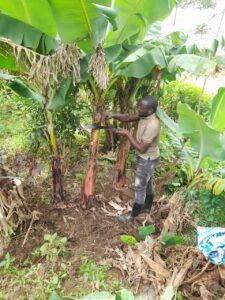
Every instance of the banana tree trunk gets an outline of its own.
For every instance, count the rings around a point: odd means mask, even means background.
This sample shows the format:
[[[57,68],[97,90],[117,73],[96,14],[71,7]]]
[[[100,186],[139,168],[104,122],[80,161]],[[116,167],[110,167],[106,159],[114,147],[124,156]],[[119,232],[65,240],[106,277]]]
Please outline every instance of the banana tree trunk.
[[[82,207],[85,209],[90,209],[93,205],[94,200],[95,196],[96,174],[97,176],[97,157],[99,141],[99,130],[93,130],[91,134],[91,139],[89,148],[89,152],[87,170],[86,176],[83,183],[82,200]]]
[[[130,147],[130,143],[129,142],[126,138],[122,138],[121,141],[117,155],[116,168],[116,187],[124,187],[126,182],[126,163]]]
[[[52,113],[46,109],[45,108],[45,113],[47,124],[48,133],[50,149],[51,149],[52,163],[52,170],[53,190],[53,200],[56,205],[64,200],[64,194],[62,180],[61,162],[60,158],[59,147],[58,147],[56,138],[54,130],[53,120]]]
[[[82,207],[85,209],[90,209],[93,205],[94,200],[95,196],[96,176],[97,174],[97,158],[99,142],[99,131],[100,130],[96,129],[91,131],[91,138],[90,142],[88,159],[86,176],[83,183],[82,190]],[[96,105],[95,103],[95,107],[93,117],[93,124],[100,125],[101,123],[103,108],[103,103],[102,99],[101,94],[99,94],[96,88],[95,88],[92,83],[92,88],[94,91],[95,100],[94,102],[98,104]]]
[[[128,81],[126,85],[122,84],[118,86],[118,100],[120,108],[120,112],[123,113],[130,113],[132,105],[132,103],[136,94],[136,93],[140,86],[142,81],[133,78]],[[127,138],[121,138],[121,140],[117,154],[116,169],[115,181],[116,187],[124,187],[126,182],[126,164],[129,152],[130,146],[130,144]],[[127,129],[130,130],[131,128],[130,124],[127,124]]]

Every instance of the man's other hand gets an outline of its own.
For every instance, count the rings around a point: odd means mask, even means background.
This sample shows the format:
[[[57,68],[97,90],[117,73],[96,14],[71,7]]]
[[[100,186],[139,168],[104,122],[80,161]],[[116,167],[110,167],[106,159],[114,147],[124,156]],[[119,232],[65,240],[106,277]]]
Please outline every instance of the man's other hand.
[[[119,128],[114,132],[117,134],[123,136],[128,136],[130,133],[127,129],[123,128]]]

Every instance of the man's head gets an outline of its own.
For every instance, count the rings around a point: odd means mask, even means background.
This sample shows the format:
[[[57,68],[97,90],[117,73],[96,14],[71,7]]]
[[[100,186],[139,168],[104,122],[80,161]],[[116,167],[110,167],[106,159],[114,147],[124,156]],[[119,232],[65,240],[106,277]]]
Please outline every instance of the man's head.
[[[139,106],[138,111],[140,117],[146,117],[156,112],[156,111],[158,104],[157,99],[153,96],[144,96],[140,102]]]

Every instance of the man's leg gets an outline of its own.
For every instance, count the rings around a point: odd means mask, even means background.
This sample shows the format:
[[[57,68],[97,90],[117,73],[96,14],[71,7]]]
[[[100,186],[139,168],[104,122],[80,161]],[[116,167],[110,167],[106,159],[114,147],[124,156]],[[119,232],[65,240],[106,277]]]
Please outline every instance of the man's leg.
[[[147,186],[148,182],[150,179],[154,171],[156,165],[155,161],[148,160],[138,157],[137,162],[136,172],[135,183],[135,200],[132,211],[129,213],[120,217],[119,216],[119,220],[125,222],[133,220],[133,218],[137,216],[141,211],[145,202]]]
[[[153,175],[152,175],[147,184],[146,192],[145,203],[143,209],[143,211],[149,213],[151,209],[153,203],[154,197],[153,180]]]

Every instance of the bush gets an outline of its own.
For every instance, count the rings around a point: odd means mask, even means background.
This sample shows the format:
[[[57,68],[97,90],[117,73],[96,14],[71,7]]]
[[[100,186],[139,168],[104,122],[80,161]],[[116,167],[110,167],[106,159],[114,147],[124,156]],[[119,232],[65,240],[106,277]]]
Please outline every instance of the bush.
[[[193,217],[197,222],[199,226],[220,227],[225,227],[225,217],[224,213],[225,209],[225,196],[223,192],[221,195],[216,196],[210,191],[203,188],[198,189],[186,190],[183,195],[188,210],[192,212]]]
[[[165,111],[172,119],[176,120],[178,119],[177,108],[177,104],[180,102],[188,104],[193,110],[197,111],[199,99],[201,97],[202,89],[198,87],[187,84],[182,83],[179,81],[173,81],[171,82],[165,86],[162,97],[160,101],[160,103],[162,107]],[[203,97],[201,107],[201,115],[206,119],[208,119],[210,111],[210,102],[211,98],[208,94],[204,94]]]

